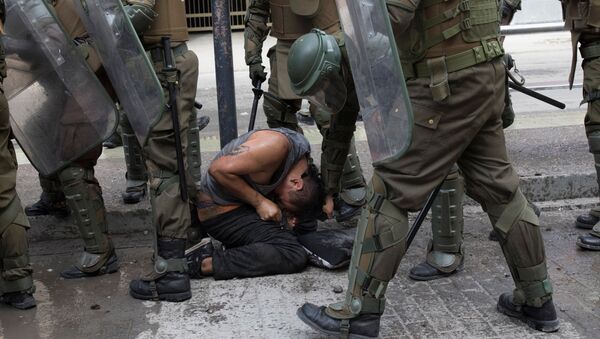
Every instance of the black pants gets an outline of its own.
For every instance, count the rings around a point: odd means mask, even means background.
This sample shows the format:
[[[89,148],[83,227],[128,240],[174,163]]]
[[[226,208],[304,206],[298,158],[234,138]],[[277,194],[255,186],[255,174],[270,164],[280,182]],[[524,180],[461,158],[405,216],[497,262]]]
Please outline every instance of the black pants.
[[[278,274],[287,274],[301,271],[306,266],[307,254],[292,232],[281,228],[281,226],[271,221],[262,221],[252,206],[242,206],[234,210],[202,222],[203,227],[209,235],[223,243],[226,249],[216,248],[213,254],[213,276],[217,280]]]

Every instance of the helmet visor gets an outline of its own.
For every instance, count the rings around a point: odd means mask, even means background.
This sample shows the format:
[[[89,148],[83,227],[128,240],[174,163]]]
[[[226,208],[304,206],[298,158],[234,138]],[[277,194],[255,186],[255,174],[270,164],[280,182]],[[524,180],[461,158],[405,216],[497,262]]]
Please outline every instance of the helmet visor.
[[[315,86],[315,90],[306,93],[305,98],[313,104],[317,105],[320,108],[334,114],[339,112],[343,107],[347,98],[347,91],[346,86],[339,72],[335,72],[330,74],[319,82],[319,86]]]

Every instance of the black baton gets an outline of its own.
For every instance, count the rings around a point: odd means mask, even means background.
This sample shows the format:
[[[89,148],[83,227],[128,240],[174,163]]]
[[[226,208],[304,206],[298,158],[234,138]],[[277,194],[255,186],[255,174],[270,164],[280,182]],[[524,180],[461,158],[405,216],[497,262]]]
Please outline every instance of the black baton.
[[[428,197],[426,202],[424,206],[420,211],[410,228],[408,234],[405,246],[405,251],[407,251],[415,237],[428,213],[443,184],[445,179],[437,186],[433,190]]]
[[[259,100],[263,93],[263,91],[261,88],[262,82],[258,81],[257,81],[252,89],[254,96],[251,112],[249,123],[248,132],[252,131],[254,129],[257,111],[258,105]]]
[[[171,113],[171,117],[172,121],[175,140],[175,145],[181,198],[184,202],[188,202],[188,196],[185,173],[184,158],[182,147],[180,132],[180,124],[179,122],[177,100],[178,90],[175,83],[178,81],[178,73],[173,60],[170,39],[169,37],[162,37],[161,40],[164,56],[164,65],[163,72],[166,76],[167,86],[168,84],[169,100],[168,107]]]
[[[522,93],[537,99],[544,102],[561,109],[565,109],[566,105],[563,103],[554,99],[537,92],[518,84],[512,81],[508,82],[509,87]]]

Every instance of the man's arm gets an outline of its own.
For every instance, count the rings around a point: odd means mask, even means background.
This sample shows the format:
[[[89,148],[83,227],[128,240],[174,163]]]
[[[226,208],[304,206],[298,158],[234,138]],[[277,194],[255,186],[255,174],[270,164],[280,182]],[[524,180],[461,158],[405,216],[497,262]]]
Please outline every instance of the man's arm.
[[[386,0],[387,7],[392,23],[393,29],[395,34],[403,33],[408,27],[411,21],[413,20],[415,12],[419,5],[422,0]],[[396,37],[397,40],[400,37]]]
[[[229,193],[254,207],[259,215],[264,220],[281,221],[281,211],[277,205],[251,187],[242,177],[247,176],[257,183],[265,184],[269,183],[274,173],[287,158],[289,143],[286,137],[277,132],[267,131],[261,131],[255,133],[244,143],[211,163],[208,172],[216,182]]]
[[[126,0],[124,7],[125,11],[129,18],[135,30],[138,34],[142,34],[149,28],[157,14],[153,9],[156,3],[156,0]]]
[[[270,29],[267,25],[270,11],[269,0],[252,0],[248,6],[245,18],[244,45],[246,63],[249,67],[250,75],[253,83],[266,81],[266,74],[262,65],[262,51],[263,43],[267,37]]]
[[[501,18],[501,23],[502,25],[506,25],[510,24],[513,18],[516,11],[521,10],[521,0],[503,0],[502,3],[501,14],[502,20]]]

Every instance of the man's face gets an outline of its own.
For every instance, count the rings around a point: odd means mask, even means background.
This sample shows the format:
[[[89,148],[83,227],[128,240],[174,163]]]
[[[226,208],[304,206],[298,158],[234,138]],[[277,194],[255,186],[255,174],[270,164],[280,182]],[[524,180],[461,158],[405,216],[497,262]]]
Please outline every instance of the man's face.
[[[295,214],[296,210],[291,198],[291,193],[301,191],[304,187],[303,175],[308,171],[308,163],[307,159],[302,159],[295,164],[279,186],[275,189],[275,198],[276,202],[282,210],[288,214]]]

